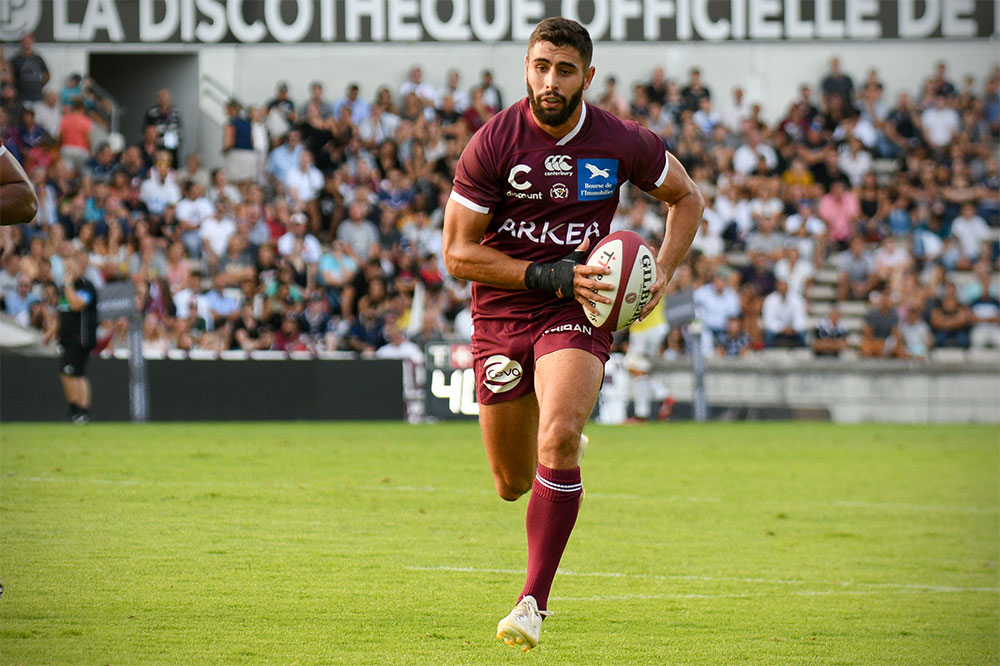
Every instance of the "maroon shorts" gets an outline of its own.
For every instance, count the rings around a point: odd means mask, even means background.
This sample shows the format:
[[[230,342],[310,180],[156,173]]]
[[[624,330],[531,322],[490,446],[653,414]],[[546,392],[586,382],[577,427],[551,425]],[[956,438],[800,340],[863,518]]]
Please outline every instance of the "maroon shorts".
[[[473,322],[472,348],[476,381],[476,396],[479,404],[493,404],[518,398],[534,391],[534,368],[536,360],[547,353],[567,348],[580,349],[596,356],[603,364],[608,361],[612,335],[593,326],[587,318],[580,304],[574,301],[560,300],[527,316],[513,317],[502,312],[476,312]]]

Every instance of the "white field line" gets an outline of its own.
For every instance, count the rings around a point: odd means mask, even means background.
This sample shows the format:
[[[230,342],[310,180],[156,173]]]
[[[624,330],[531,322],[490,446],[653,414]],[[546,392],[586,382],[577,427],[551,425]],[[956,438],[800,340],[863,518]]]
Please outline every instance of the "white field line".
[[[949,586],[917,583],[913,584],[897,583],[871,583],[848,581],[811,582],[803,580],[772,578],[682,575],[633,574],[618,572],[578,572],[561,570],[557,575],[574,577],[623,578],[646,580],[676,581],[685,580],[707,582],[733,582],[781,586],[811,585],[816,586],[832,586],[837,589],[821,591],[805,591],[801,594],[823,594],[841,591],[855,593],[844,588],[856,587],[869,589],[873,592],[877,590],[889,590],[923,592],[1000,592],[1000,587],[971,587]],[[439,566],[432,567],[408,566],[407,570],[415,571],[436,572],[523,574],[524,570],[512,569]]]
[[[222,488],[238,488],[247,485],[243,483],[220,481],[187,481],[181,480],[163,481],[132,479],[111,479],[68,477],[14,477],[0,477],[0,484],[19,481],[33,483],[81,483],[99,485],[166,487],[182,486],[189,487]],[[298,484],[290,483],[274,482],[268,485],[275,488],[302,489],[309,488],[309,485],[304,483]]]
[[[929,505],[905,503],[870,502],[841,500],[824,503],[828,505],[845,508],[872,509],[886,511],[914,511],[960,513],[996,513],[1000,511],[1000,507],[959,506],[943,505]]]
[[[817,506],[884,511],[909,511],[939,513],[1000,514],[1000,506],[991,507],[951,505],[932,505],[890,502],[872,502],[848,500],[834,500],[822,502],[809,502],[804,504]],[[9,476],[0,478],[0,482],[63,483],[88,483],[101,485],[152,486],[170,486],[174,485],[193,486],[234,487],[242,485],[238,483],[211,481],[164,481],[125,479],[94,479],[74,477],[26,477]],[[493,495],[495,491],[485,488],[453,488],[430,486],[417,486],[384,484],[349,487],[345,490],[417,493],[439,493]],[[722,503],[727,501],[717,497],[662,495],[644,495],[594,492],[588,491],[587,498],[596,499],[704,503]],[[309,484],[275,482],[268,485],[277,488],[308,488]],[[797,504],[789,501],[789,505]]]

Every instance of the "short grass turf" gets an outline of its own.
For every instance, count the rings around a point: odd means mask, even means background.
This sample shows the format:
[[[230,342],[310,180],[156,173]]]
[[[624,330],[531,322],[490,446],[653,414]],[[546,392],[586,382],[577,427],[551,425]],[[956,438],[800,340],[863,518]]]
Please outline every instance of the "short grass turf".
[[[494,640],[495,624],[510,608],[520,588],[525,561],[524,500],[507,504],[494,495],[475,424],[239,424],[3,425],[0,431],[0,664],[352,664],[795,665],[818,664],[996,665],[1000,659],[999,431],[993,426],[845,426],[793,423],[593,427],[584,471],[587,496],[554,587],[540,647],[525,655]]]

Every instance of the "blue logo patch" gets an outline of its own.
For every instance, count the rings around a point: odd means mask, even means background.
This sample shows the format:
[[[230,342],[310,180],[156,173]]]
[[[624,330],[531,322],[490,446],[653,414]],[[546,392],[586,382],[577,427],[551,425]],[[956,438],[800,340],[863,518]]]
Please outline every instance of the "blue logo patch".
[[[617,159],[585,159],[577,159],[578,191],[578,200],[585,200],[608,199],[614,195],[618,187],[617,169],[618,165]]]

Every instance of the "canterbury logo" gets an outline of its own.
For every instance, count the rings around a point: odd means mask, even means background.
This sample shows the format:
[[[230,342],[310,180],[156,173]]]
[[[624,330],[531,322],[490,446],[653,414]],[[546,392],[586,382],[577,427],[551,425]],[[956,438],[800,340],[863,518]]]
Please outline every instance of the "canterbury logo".
[[[549,172],[564,173],[572,171],[571,157],[567,155],[551,155],[545,158],[544,164],[546,171]]]
[[[601,169],[595,165],[590,163],[585,163],[585,167],[590,171],[590,178],[592,179],[598,176],[605,178],[610,178],[609,170],[605,169]]]

